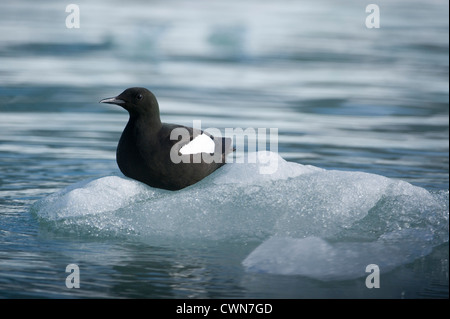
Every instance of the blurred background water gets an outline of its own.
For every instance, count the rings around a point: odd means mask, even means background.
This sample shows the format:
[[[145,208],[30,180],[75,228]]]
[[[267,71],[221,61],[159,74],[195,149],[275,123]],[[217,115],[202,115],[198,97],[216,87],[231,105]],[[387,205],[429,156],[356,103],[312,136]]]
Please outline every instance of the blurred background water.
[[[30,210],[32,203],[73,183],[117,172],[115,149],[128,115],[121,108],[97,104],[100,99],[116,95],[131,86],[146,86],[158,97],[163,121],[191,125],[193,119],[202,120],[202,128],[278,128],[278,152],[285,160],[330,170],[366,172],[408,182],[448,199],[449,139],[449,36],[448,1],[377,1],[380,11],[380,29],[368,29],[365,24],[367,4],[360,1],[150,1],[76,1],[80,9],[80,28],[66,28],[68,2],[19,0],[0,3],[0,298],[35,297],[41,298],[116,297],[167,298],[179,297],[296,298],[320,297],[448,298],[448,241],[433,248],[431,253],[383,275],[383,289],[366,289],[364,280],[324,281],[301,277],[246,272],[240,262],[260,243],[228,241],[189,242],[185,246],[161,245],[122,236],[85,235],[42,224]],[[85,289],[67,289],[64,284],[66,264],[79,261]]]

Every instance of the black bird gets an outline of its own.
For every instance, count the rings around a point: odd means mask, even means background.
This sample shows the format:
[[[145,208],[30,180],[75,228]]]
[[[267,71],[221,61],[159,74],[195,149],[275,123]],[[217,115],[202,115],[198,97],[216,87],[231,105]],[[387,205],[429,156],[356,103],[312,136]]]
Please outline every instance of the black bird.
[[[122,173],[127,176],[153,187],[171,190],[178,190],[191,185],[201,180],[225,164],[225,157],[234,150],[231,145],[231,138],[215,137],[205,132],[181,125],[162,123],[160,119],[159,105],[153,93],[144,88],[135,87],[127,89],[116,97],[101,100],[100,103],[117,104],[129,112],[129,120],[122,134],[118,144],[116,155],[117,163]],[[192,146],[198,145],[199,142],[206,142],[206,151],[188,150]]]

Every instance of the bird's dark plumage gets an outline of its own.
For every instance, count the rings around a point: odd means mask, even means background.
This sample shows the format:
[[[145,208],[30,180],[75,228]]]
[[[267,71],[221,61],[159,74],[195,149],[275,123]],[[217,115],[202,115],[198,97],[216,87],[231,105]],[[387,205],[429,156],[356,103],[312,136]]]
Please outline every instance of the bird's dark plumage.
[[[178,151],[186,144],[204,132],[180,125],[162,123],[160,119],[159,106],[156,98],[148,89],[135,87],[127,89],[116,97],[101,100],[100,102],[120,105],[129,112],[129,120],[122,134],[117,148],[116,159],[119,167],[123,174],[153,187],[171,190],[178,190],[198,182],[225,164],[225,158],[227,154],[233,151],[230,138],[216,137],[207,134],[214,143],[214,154],[207,154],[183,155]],[[176,135],[171,137],[171,133],[175,129],[188,133],[188,140]],[[209,156],[215,160],[203,160]],[[170,157],[177,155],[178,161]]]

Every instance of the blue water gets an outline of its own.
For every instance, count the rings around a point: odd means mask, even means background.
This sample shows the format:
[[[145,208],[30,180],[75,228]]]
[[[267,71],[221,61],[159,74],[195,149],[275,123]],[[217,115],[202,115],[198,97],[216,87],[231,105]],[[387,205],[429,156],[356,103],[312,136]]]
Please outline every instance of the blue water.
[[[449,104],[448,1],[379,1],[380,29],[367,29],[365,5],[359,1],[292,2],[230,1],[127,1],[77,2],[80,9],[80,29],[66,29],[66,4],[49,1],[17,1],[0,4],[0,281],[0,298],[448,298]],[[273,174],[261,174],[267,163],[233,162],[198,184],[178,192],[153,189],[122,176],[115,162],[115,148],[128,117],[120,107],[98,104],[99,99],[113,96],[132,86],[146,86],[158,97],[163,121],[188,125],[201,119],[202,128],[235,129],[277,128],[277,151],[259,154],[269,156],[278,167]],[[367,288],[365,282],[369,263],[379,265],[381,288]],[[80,289],[65,287],[68,264],[80,266]],[[251,140],[236,140],[238,148]]]

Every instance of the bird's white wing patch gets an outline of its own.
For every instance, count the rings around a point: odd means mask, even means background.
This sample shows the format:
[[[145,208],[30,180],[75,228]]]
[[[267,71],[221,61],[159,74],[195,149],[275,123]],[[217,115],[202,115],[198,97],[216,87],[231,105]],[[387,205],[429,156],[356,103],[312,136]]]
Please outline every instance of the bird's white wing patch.
[[[190,154],[195,154],[204,152],[205,153],[214,153],[215,149],[215,144],[213,140],[208,136],[205,134],[201,134],[194,138],[192,141],[185,145],[180,149],[180,153],[183,155]]]

